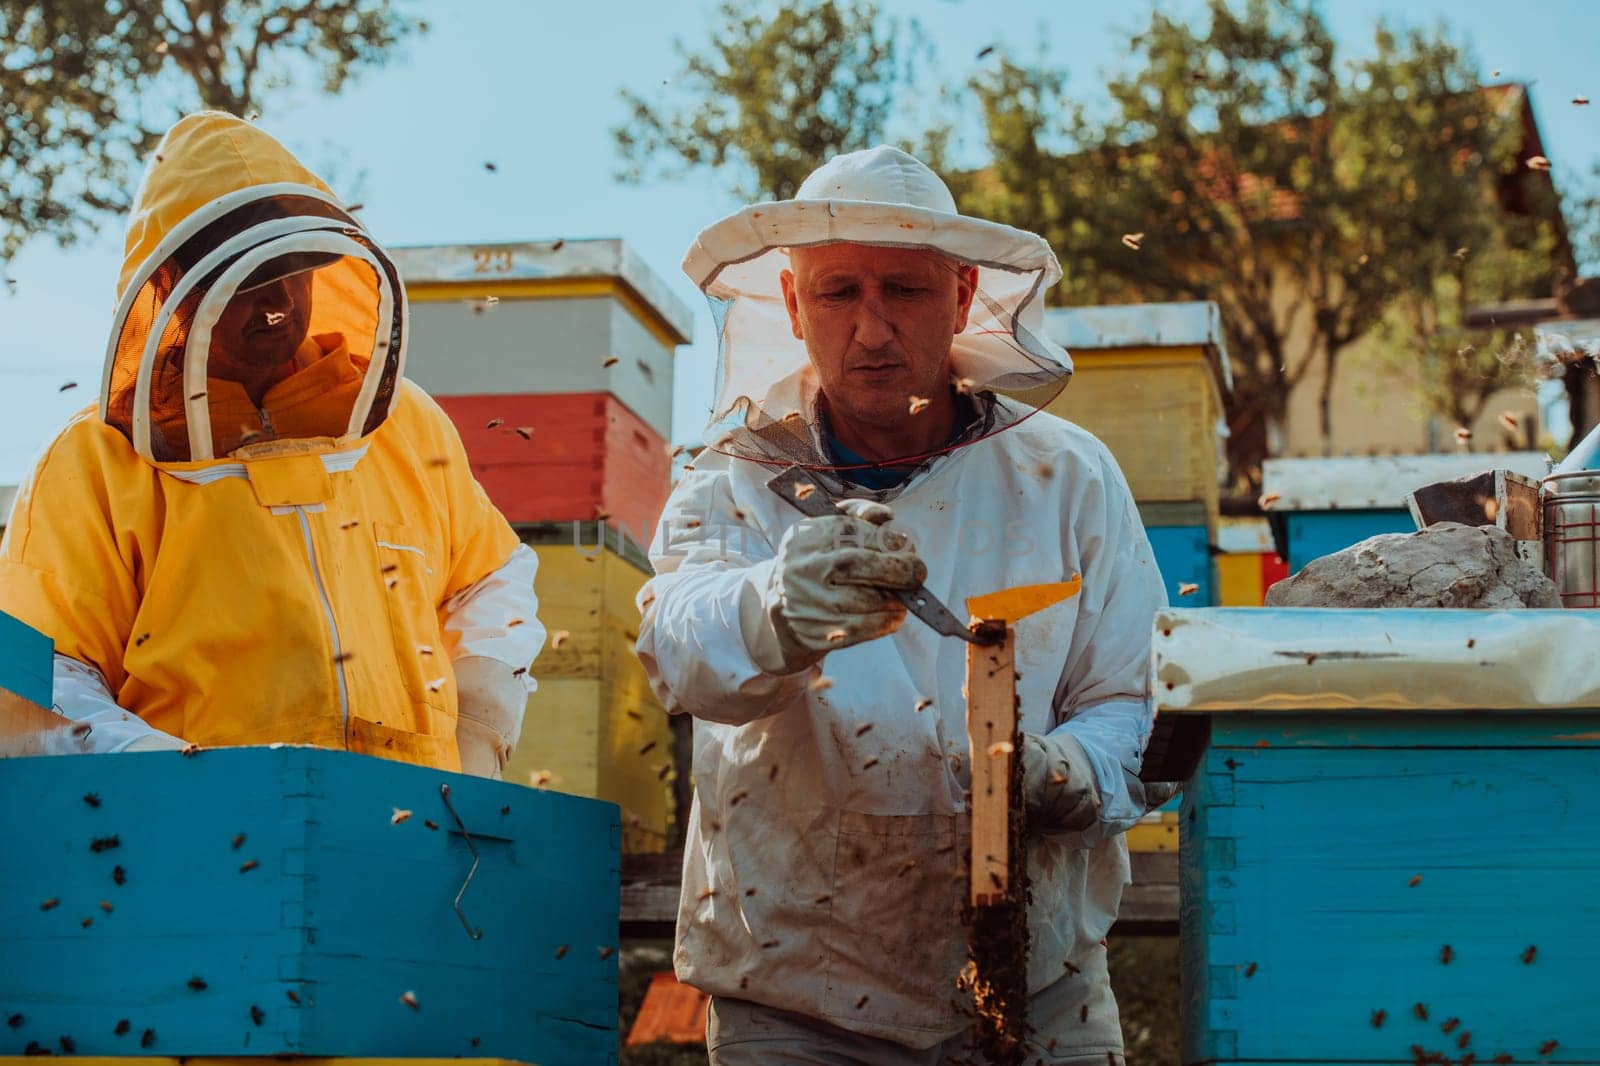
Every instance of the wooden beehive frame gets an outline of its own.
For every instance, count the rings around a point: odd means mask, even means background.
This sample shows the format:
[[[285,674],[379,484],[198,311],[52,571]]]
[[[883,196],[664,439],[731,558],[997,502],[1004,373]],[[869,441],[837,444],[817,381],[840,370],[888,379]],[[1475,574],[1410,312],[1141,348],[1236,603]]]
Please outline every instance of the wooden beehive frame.
[[[1018,724],[1013,634],[1004,620],[984,620],[979,628],[1003,631],[1004,641],[990,645],[969,644],[967,672],[969,759],[972,773],[970,899],[974,906],[986,906],[1006,898],[1011,878],[1009,858],[1011,852],[1013,763]]]

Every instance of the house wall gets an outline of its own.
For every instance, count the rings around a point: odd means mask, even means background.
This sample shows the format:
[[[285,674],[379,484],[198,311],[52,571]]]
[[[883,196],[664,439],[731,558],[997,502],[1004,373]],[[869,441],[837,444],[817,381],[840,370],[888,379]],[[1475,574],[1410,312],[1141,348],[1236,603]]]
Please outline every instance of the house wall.
[[[1319,398],[1324,375],[1319,361],[1292,390],[1285,418],[1284,438],[1273,454],[1284,457],[1335,455],[1402,454],[1459,450],[1454,426],[1430,415],[1421,403],[1412,355],[1394,350],[1398,343],[1376,329],[1341,351],[1335,371],[1331,406],[1332,448],[1325,451],[1319,421]],[[1539,432],[1538,407],[1531,380],[1527,389],[1507,389],[1493,395],[1473,427],[1471,451],[1496,452],[1521,449],[1523,443],[1510,441],[1499,419],[1508,411]],[[1306,351],[1312,335],[1309,315],[1302,313],[1291,322],[1288,349],[1293,360]],[[1279,282],[1277,302],[1279,316],[1289,316],[1294,293],[1287,283]]]

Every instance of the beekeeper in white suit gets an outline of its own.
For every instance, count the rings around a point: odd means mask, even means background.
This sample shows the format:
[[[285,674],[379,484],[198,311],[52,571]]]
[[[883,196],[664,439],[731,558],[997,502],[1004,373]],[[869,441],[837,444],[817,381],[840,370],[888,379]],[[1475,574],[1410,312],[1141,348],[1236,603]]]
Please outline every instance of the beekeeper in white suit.
[[[926,586],[960,614],[964,597],[1082,574],[1082,594],[1019,622],[1015,636],[1029,816],[1031,1063],[1122,1062],[1122,1042],[1103,941],[1130,875],[1123,833],[1153,804],[1137,775],[1152,723],[1147,676],[1153,613],[1166,602],[1162,582],[1125,480],[1104,445],[1082,429],[1040,410],[1070,376],[1070,357],[1040,335],[1043,295],[1061,274],[1051,248],[1038,236],[959,214],[945,185],[913,156],[885,147],[839,156],[811,175],[792,201],[753,205],[701,232],[684,267],[712,300],[721,325],[721,371],[707,449],[673,491],[650,552],[657,576],[642,589],[639,652],[658,694],[672,712],[694,715],[696,801],[688,830],[675,962],[680,979],[712,994],[708,1040],[712,1063],[938,1063],[966,1055],[971,1004],[955,985],[967,952],[962,921],[968,776],[963,689],[967,645],[906,616],[893,590]],[[837,516],[808,520],[766,485],[791,463],[807,467],[841,506]]]

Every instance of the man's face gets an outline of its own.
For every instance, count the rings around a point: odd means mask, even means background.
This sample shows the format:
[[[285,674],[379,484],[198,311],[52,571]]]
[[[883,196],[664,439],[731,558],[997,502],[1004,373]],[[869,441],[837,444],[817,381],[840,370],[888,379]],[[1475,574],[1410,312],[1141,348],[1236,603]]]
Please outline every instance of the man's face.
[[[313,271],[306,271],[234,296],[226,306],[212,333],[210,374],[230,380],[253,381],[292,366],[296,352],[309,331]]]
[[[782,273],[783,291],[795,337],[803,340],[832,410],[855,422],[894,426],[910,419],[910,397],[932,397],[949,388],[952,337],[965,329],[978,271],[931,250],[839,243],[792,250],[792,270]]]

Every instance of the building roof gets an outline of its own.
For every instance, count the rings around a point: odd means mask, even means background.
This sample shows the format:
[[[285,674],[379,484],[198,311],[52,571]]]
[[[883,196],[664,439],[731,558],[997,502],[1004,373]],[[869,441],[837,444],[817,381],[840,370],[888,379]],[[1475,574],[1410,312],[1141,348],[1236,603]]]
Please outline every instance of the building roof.
[[[666,282],[619,238],[407,246],[389,249],[406,284],[482,284],[488,287],[510,281],[548,281],[602,278],[619,280],[666,326],[680,344],[690,342],[694,318],[690,309],[667,286]]]

